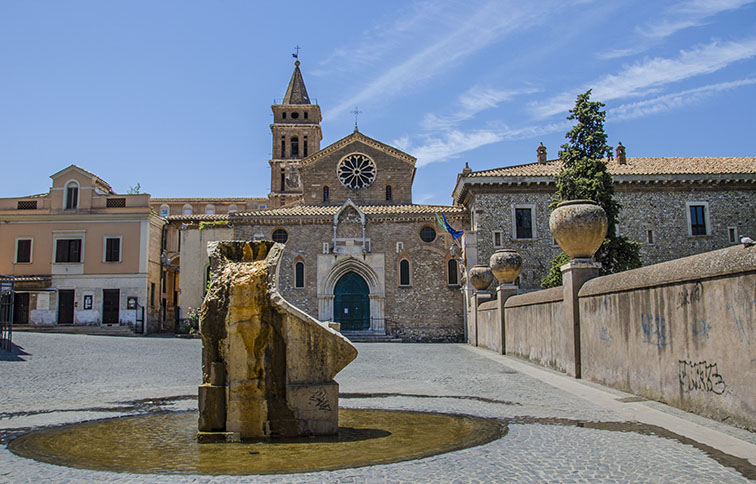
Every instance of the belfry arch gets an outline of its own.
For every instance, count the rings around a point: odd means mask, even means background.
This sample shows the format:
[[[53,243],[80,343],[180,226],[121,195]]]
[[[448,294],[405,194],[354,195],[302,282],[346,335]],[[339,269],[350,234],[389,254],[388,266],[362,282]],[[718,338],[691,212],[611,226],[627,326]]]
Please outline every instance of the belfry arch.
[[[353,272],[362,277],[367,284],[369,289],[370,331],[385,334],[384,311],[385,290],[383,278],[369,265],[357,258],[348,257],[339,261],[332,266],[325,277],[320,282],[318,289],[318,318],[322,321],[334,321],[334,303],[336,284],[346,273]]]

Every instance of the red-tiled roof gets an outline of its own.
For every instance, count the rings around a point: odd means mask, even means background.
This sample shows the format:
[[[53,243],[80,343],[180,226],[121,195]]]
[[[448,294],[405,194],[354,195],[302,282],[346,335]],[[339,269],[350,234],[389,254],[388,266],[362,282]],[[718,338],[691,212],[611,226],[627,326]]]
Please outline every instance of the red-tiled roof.
[[[461,214],[465,212],[463,207],[457,206],[405,204],[407,205],[358,205],[359,209],[363,211],[366,215],[431,215],[435,213],[454,214]],[[294,206],[260,210],[252,212],[236,213],[236,217],[242,216],[267,217],[292,217],[333,216],[342,207],[333,205],[328,206],[314,205],[296,205]]]
[[[730,174],[756,174],[756,157],[639,157],[627,158],[626,164],[620,164],[616,158],[608,161],[608,169],[611,175],[615,176],[628,175],[687,175]],[[462,176],[469,178],[484,177],[504,177],[555,176],[560,170],[562,166],[561,160],[553,160],[545,163],[533,163],[473,172]]]

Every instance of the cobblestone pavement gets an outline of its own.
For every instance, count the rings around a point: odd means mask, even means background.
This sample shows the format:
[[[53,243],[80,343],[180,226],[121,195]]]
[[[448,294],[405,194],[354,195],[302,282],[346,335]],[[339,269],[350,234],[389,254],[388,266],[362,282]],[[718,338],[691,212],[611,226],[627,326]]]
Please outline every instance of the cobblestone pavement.
[[[13,336],[18,346],[12,355],[0,354],[0,482],[492,482],[748,482],[755,474],[754,461],[740,460],[739,472],[727,457],[692,442],[659,432],[617,431],[623,427],[606,423],[628,421],[623,405],[663,415],[722,435],[749,450],[756,441],[752,433],[671,409],[654,402],[618,403],[625,394],[592,384],[588,385],[526,363],[464,345],[444,344],[357,344],[361,355],[338,375],[342,407],[397,409],[469,414],[503,419],[510,424],[507,436],[485,445],[408,462],[305,474],[239,477],[223,476],[137,475],[76,469],[46,464],[18,457],[7,450],[7,442],[22,431],[45,426],[154,411],[196,409],[195,392],[200,381],[200,341],[168,338],[127,338],[49,334],[20,333]],[[571,385],[581,391],[565,391]]]

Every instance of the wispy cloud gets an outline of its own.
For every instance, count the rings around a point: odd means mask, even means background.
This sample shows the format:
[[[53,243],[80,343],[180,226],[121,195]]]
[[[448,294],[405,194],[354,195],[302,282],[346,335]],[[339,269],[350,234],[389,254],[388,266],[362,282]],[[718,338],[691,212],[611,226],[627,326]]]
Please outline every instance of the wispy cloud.
[[[393,144],[411,152],[417,159],[417,166],[422,167],[432,163],[441,162],[455,158],[462,154],[487,145],[507,140],[526,139],[556,132],[566,131],[571,125],[568,121],[563,122],[533,125],[517,128],[511,128],[504,126],[499,128],[464,131],[460,130],[449,130],[433,136],[426,136],[419,145],[413,147],[406,137],[394,141]]]
[[[633,119],[666,112],[686,106],[696,104],[719,92],[730,90],[740,87],[756,84],[756,78],[747,78],[739,80],[719,83],[668,94],[633,103],[624,104],[608,110],[608,117],[613,121]]]
[[[484,88],[476,86],[464,92],[459,98],[457,102],[457,111],[449,115],[439,115],[432,113],[426,115],[422,123],[423,129],[429,130],[450,129],[462,122],[473,118],[478,114],[486,110],[494,108],[503,102],[507,101],[517,96],[537,92],[537,89],[530,88],[524,89],[511,89],[507,90],[491,88]]]
[[[618,74],[610,74],[590,83],[585,87],[568,92],[564,92],[545,101],[531,105],[534,115],[539,118],[545,118],[556,114],[565,113],[574,105],[574,99],[577,93],[593,86],[593,98],[606,101],[628,97],[643,95],[668,84],[696,76],[715,72],[735,62],[756,56],[756,37],[739,41],[721,43],[715,42],[689,50],[683,50],[677,58],[655,58],[637,62],[626,67]]]
[[[366,85],[357,93],[345,99],[324,115],[331,120],[357,105],[364,104],[376,99],[391,95],[428,80],[443,72],[462,60],[499,40],[505,36],[525,26],[531,26],[539,21],[540,14],[545,5],[538,8],[513,1],[503,2],[492,0],[482,5],[466,18],[455,18],[453,22],[446,22],[448,28],[432,42],[420,50],[410,54],[405,60],[391,63],[389,68]]]
[[[629,47],[617,48],[595,54],[599,59],[606,60],[630,56],[643,52],[659,41],[673,35],[682,30],[703,25],[712,17],[720,13],[739,9],[744,6],[752,3],[756,0],[697,0],[691,1],[687,0],[671,6],[661,13],[659,17],[635,27],[631,38],[633,45]]]

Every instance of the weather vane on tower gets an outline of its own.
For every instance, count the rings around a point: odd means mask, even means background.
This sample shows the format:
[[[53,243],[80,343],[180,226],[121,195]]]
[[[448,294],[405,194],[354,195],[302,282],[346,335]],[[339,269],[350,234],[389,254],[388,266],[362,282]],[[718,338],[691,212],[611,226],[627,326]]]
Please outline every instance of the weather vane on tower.
[[[294,48],[295,52],[296,53],[292,53],[292,57],[296,59],[295,63],[298,67],[299,63],[298,57],[299,53],[300,49],[301,49],[299,45],[298,45]]]

